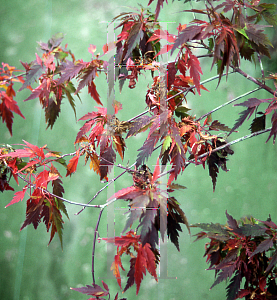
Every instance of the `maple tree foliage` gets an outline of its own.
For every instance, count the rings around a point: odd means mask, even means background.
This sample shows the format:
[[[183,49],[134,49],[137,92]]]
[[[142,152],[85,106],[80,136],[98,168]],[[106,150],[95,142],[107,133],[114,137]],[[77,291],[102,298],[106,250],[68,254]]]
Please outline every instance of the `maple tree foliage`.
[[[273,137],[274,145],[277,133],[277,93],[265,84],[266,80],[274,81],[275,89],[277,76],[273,73],[259,81],[239,68],[242,60],[251,64],[263,56],[269,57],[272,44],[264,30],[268,25],[277,26],[276,5],[247,0],[206,1],[202,9],[186,9],[180,13],[202,16],[186,24],[179,24],[174,33],[164,29],[158,21],[161,9],[167,5],[167,1],[157,0],[155,13],[151,13],[150,9],[141,7],[130,12],[124,12],[114,18],[117,34],[115,42],[103,44],[102,53],[96,54],[96,45],[88,44],[88,51],[93,58],[87,62],[76,58],[67,45],[62,46],[64,35],[60,33],[54,35],[47,43],[39,42],[40,54],[35,53],[33,62],[20,62],[26,71],[20,71],[3,62],[0,71],[0,116],[12,135],[13,112],[24,118],[15,99],[16,93],[13,86],[16,81],[22,84],[18,91],[28,89],[32,92],[24,101],[38,99],[45,114],[46,127],[52,129],[61,112],[61,105],[66,98],[72,108],[76,118],[76,97],[80,99],[80,92],[85,88],[97,106],[78,120],[80,127],[74,142],[75,151],[68,154],[52,151],[45,145],[41,147],[25,142],[19,149],[3,144],[0,148],[0,191],[14,190],[10,182],[12,177],[18,185],[20,180],[24,182],[24,187],[16,192],[6,207],[28,198],[26,202],[26,218],[20,230],[31,224],[36,229],[42,220],[50,234],[49,244],[57,232],[62,247],[63,215],[68,216],[65,203],[100,208],[99,218],[95,229],[92,268],[93,284],[71,289],[93,297],[89,299],[110,299],[109,286],[102,281],[103,288],[96,284],[94,273],[94,254],[96,247],[96,236],[103,209],[115,201],[125,200],[129,208],[127,220],[120,236],[99,239],[115,245],[117,250],[111,268],[121,290],[121,272],[125,271],[122,261],[123,254],[130,257],[130,267],[123,293],[135,284],[138,295],[146,271],[157,281],[160,258],[159,239],[170,240],[180,252],[179,238],[184,224],[190,234],[190,227],[200,227],[203,231],[197,234],[197,239],[210,238],[205,254],[217,276],[212,287],[226,279],[231,279],[227,289],[227,299],[273,299],[277,295],[275,265],[277,261],[276,246],[276,225],[271,220],[259,221],[252,218],[244,218],[240,224],[226,212],[228,226],[210,223],[190,226],[180,202],[171,193],[186,188],[176,182],[190,164],[206,166],[215,192],[220,168],[227,172],[227,161],[234,152],[230,145],[250,137],[268,132],[267,142]],[[244,108],[231,128],[224,124],[224,120],[213,120],[212,113],[229,103],[223,105],[201,116],[192,116],[188,102],[188,96],[209,94],[204,84],[218,78],[218,86],[225,75],[228,81],[230,70],[245,78],[271,94],[269,98],[261,99],[253,97],[235,105]],[[65,177],[74,177],[74,173],[78,173],[78,164],[83,159],[105,185],[93,199],[106,187],[126,173],[132,174],[133,184],[118,191],[102,205],[93,205],[68,201],[64,196],[62,177],[56,166],[61,165],[66,168]],[[110,107],[104,107],[105,99],[101,99],[97,89],[97,77],[106,77],[109,96],[114,88],[113,78],[118,83],[120,92],[127,81],[129,89],[134,89],[143,73],[151,73],[152,77],[143,95],[147,109],[128,120],[120,120],[118,112],[125,109],[120,101],[114,99]],[[148,132],[145,141],[138,148],[138,153],[132,167],[119,165],[118,160],[123,161],[127,150],[125,141],[143,132]],[[249,118],[253,118],[249,136],[229,142],[230,137]],[[201,82],[203,71],[202,57],[211,58],[211,68],[216,68],[217,76]],[[113,166],[125,169],[115,180],[109,180],[109,173]],[[150,157],[155,159],[156,163],[153,173],[146,164]],[[265,129],[267,115],[271,115],[271,127]],[[164,55],[172,56],[172,61],[163,61]],[[273,256],[264,255],[268,250],[273,250]],[[241,283],[244,277],[246,281],[242,290]],[[161,180],[168,174],[167,181]],[[117,292],[114,299],[120,299]],[[201,55],[195,49],[201,49]]]
[[[226,289],[226,296],[228,300],[232,300],[245,297],[245,299],[275,299],[277,286],[275,281],[277,274],[276,264],[277,260],[276,239],[276,233],[277,225],[272,221],[270,217],[265,221],[256,220],[252,217],[247,217],[243,218],[239,221],[236,220],[226,212],[227,220],[227,225],[223,225],[211,223],[201,223],[190,226],[200,228],[204,230],[196,234],[196,240],[207,238],[211,240],[205,246],[205,255],[210,266],[207,270],[215,270],[216,275],[216,279],[211,288],[229,278],[229,284]],[[243,278],[245,281],[242,289],[241,287]]]

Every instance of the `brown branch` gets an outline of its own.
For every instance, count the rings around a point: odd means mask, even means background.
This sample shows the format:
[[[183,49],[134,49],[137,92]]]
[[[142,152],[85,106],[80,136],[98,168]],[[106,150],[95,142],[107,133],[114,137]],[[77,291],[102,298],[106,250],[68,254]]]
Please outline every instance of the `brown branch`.
[[[275,91],[268,86],[253,77],[240,69],[241,68],[236,67],[232,67],[234,71],[240,74],[246,78],[247,79],[253,82],[259,86],[261,88],[267,91],[273,95],[275,96]]]
[[[93,246],[92,253],[92,272],[93,284],[95,284],[95,277],[94,272],[95,274],[94,265],[95,252],[96,244],[96,236],[98,232],[98,228],[100,223],[101,216],[103,211],[103,208],[101,208],[99,214],[96,226],[94,232]]]

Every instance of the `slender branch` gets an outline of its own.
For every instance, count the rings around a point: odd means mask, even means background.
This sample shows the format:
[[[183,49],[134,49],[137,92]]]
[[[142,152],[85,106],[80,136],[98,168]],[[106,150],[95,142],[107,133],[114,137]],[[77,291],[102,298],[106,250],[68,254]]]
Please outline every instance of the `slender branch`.
[[[128,171],[126,170],[124,171],[116,177],[111,180],[103,187],[99,190],[87,204],[86,206],[85,206],[77,213],[74,215],[79,215],[86,207],[89,204],[105,189],[112,183],[114,182]],[[134,166],[136,164],[134,163],[133,163],[130,168]]]
[[[248,95],[261,89],[261,87],[259,87],[255,89],[239,96],[221,105],[207,113],[206,113],[197,119],[196,120],[196,121],[200,121],[201,120],[205,117],[218,110],[244,97]]]
[[[240,69],[241,68],[231,66],[234,70],[236,72],[240,74],[249,80],[253,82],[259,86],[261,88],[267,91],[273,95],[275,95],[275,91],[268,86],[263,83],[260,81],[251,76]]]
[[[93,284],[95,284],[95,277],[94,272],[95,274],[94,265],[95,254],[96,242],[96,236],[98,232],[98,228],[100,223],[101,216],[104,208],[101,208],[99,214],[96,226],[94,232],[93,246],[92,253],[92,272]]]
[[[267,132],[271,130],[273,128],[271,127],[269,128],[255,132],[249,135],[247,135],[232,141],[216,148],[211,151],[208,151],[198,156],[197,155],[197,159],[200,159],[205,157],[211,154],[212,153],[216,152],[225,148],[232,145],[242,141],[259,135]],[[171,169],[160,174],[160,177],[163,176],[175,171],[172,169]],[[195,161],[194,157],[193,159],[189,160],[185,163],[185,167],[186,167],[190,164],[195,162]]]
[[[92,205],[80,203],[68,200],[64,198],[59,196],[52,193],[46,189],[39,187],[37,187],[52,196],[57,198],[67,203],[80,206],[92,207],[99,208],[105,207],[107,205]],[[32,188],[36,187],[35,186],[35,185],[30,182],[24,178],[24,177],[19,174],[17,174],[20,179],[21,179],[25,182]]]
[[[213,153],[223,149],[227,147],[245,140],[265,133],[271,130],[273,128],[271,127],[253,133],[249,135],[244,136],[232,141],[214,149],[210,152],[207,152],[201,155],[197,156],[198,160],[200,157],[200,159],[205,157],[209,155],[211,153]],[[191,159],[185,164],[189,164],[195,162],[195,159]]]

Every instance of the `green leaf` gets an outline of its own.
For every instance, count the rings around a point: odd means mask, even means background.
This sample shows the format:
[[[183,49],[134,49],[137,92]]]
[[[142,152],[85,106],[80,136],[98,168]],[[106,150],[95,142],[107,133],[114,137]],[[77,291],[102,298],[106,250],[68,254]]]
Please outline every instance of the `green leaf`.
[[[188,116],[187,112],[190,110],[192,110],[184,106],[179,106],[175,109],[175,113],[177,117],[183,118]]]
[[[73,110],[75,115],[75,119],[77,119],[76,114],[75,104],[74,99],[71,95],[72,94],[74,94],[76,90],[72,83],[70,82],[68,82],[68,84],[64,86],[63,90],[65,93],[69,102],[69,103]]]
[[[171,189],[178,189],[176,190],[183,189],[188,189],[184,186],[176,183],[171,183],[168,187]]]
[[[167,135],[163,142],[161,153],[161,155],[169,148],[172,141],[171,136],[169,135]]]
[[[245,37],[245,38],[249,40],[249,39],[246,33],[244,28],[235,28],[235,30]]]
[[[266,228],[263,226],[255,224],[254,225],[250,224],[244,224],[244,225],[237,229],[233,230],[233,232],[238,234],[242,236],[249,236],[253,237],[257,236],[261,236],[265,234]]]
[[[219,233],[227,236],[228,235],[229,235],[228,231],[221,225],[219,223],[213,224],[215,223],[199,223],[189,226],[192,227],[198,227],[205,231],[215,233]]]

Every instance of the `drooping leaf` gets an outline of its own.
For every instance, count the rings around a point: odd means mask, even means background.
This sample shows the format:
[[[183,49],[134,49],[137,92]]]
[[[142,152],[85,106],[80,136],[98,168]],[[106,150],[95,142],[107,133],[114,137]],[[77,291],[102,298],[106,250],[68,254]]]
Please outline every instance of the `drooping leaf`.
[[[229,285],[228,285],[226,289],[227,291],[227,299],[225,300],[235,300],[237,295],[240,288],[240,284],[242,279],[241,273],[237,270],[235,274],[231,280]]]
[[[111,145],[107,147],[100,153],[100,162],[99,166],[100,174],[100,180],[101,180],[106,177],[107,177],[109,171],[109,167],[113,165],[116,159],[116,154],[113,149]]]
[[[188,61],[188,65],[190,72],[190,76],[192,79],[197,91],[200,96],[200,74],[204,75],[201,69],[200,63],[197,57],[190,53],[190,58]]]
[[[69,174],[71,177],[71,173],[72,174],[76,171],[80,155],[79,152],[79,150],[77,150],[76,155],[69,160],[69,162],[67,166],[67,171],[66,178]]]
[[[261,116],[254,119],[253,120],[251,124],[249,129],[251,130],[251,134],[252,133],[265,129],[266,121],[266,115],[261,112],[259,112],[257,113],[262,115]]]
[[[268,139],[267,138],[266,143],[268,142],[272,135],[273,137],[273,144],[275,144],[276,137],[277,133],[277,111],[275,111],[271,118],[272,126]]]
[[[179,239],[178,241],[179,235],[178,231],[182,232],[182,229],[179,223],[182,223],[182,218],[176,213],[173,212],[167,216],[167,234],[170,240],[176,247],[179,252],[180,252],[179,243]]]
[[[211,289],[218,284],[225,280],[226,280],[232,276],[236,269],[236,265],[237,264],[233,263],[231,264],[230,264],[224,268],[219,272],[215,281],[211,287],[209,288]]]
[[[117,255],[119,254],[115,255],[114,260],[112,264],[111,269],[113,271],[113,275],[116,277],[118,284],[120,288],[121,289],[122,289],[121,284],[121,279],[119,267],[120,268],[123,270],[125,270],[122,265],[121,259],[119,255]]]
[[[123,292],[127,292],[125,291],[130,288],[135,282],[135,268],[136,258],[131,258],[130,261],[130,269],[127,275],[128,279],[125,287],[123,291]]]
[[[157,142],[159,138],[159,135],[154,132],[152,135],[147,138],[142,147],[138,149],[139,153],[137,157],[136,164],[137,167],[144,163],[151,155]]]
[[[267,267],[265,271],[265,273],[271,272],[269,271],[276,265],[277,261],[277,249],[272,256],[270,262]]]
[[[150,199],[149,199],[148,195],[142,194],[138,196],[133,198],[131,202],[129,204],[131,210],[130,213],[129,218],[128,218],[125,226],[122,232],[125,232],[128,228],[132,226],[133,222],[135,222],[143,213]]]
[[[141,282],[143,278],[143,275],[146,275],[146,267],[147,263],[146,258],[144,255],[144,253],[142,245],[141,244],[139,250],[138,248],[137,258],[135,264],[135,276],[136,290],[136,294],[137,296],[140,288],[140,286]]]
[[[150,231],[155,230],[153,227],[153,225],[155,221],[155,217],[157,216],[158,211],[158,204],[156,200],[155,203],[157,204],[151,203],[153,202],[152,200],[149,206],[147,207],[145,212],[141,215],[139,227],[140,227],[140,233],[142,244],[143,247],[148,241],[148,235],[152,232]]]

